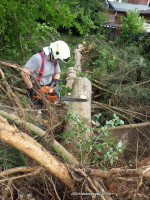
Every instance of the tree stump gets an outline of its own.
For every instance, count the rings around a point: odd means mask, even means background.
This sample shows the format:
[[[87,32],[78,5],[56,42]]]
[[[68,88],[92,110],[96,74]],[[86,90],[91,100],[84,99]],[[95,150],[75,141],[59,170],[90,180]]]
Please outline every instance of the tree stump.
[[[69,114],[73,112],[81,117],[84,122],[90,127],[91,127],[91,94],[92,92],[91,83],[88,78],[85,78],[79,77],[74,80],[72,91],[72,97],[82,97],[82,95],[86,97],[87,98],[87,102],[71,102],[69,106],[68,113]]]

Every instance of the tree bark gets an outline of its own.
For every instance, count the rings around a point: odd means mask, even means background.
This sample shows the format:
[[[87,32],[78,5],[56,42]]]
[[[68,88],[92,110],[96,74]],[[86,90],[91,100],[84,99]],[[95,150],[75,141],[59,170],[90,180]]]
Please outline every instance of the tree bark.
[[[67,74],[66,83],[66,87],[72,89],[72,87],[74,80],[76,76],[76,69],[74,67],[70,67],[68,70]]]
[[[88,160],[88,159],[87,155],[89,151],[89,147],[86,147],[86,145],[89,135],[90,137],[91,119],[91,83],[87,78],[77,77],[79,78],[75,78],[75,80],[73,84],[72,93],[72,97],[79,97],[82,95],[83,95],[87,98],[87,102],[70,102],[67,115],[68,114],[70,114],[75,113],[75,114],[80,116],[81,120],[84,122],[84,126],[87,130],[81,133],[77,133],[75,129],[75,127],[73,127],[72,123],[68,122],[66,124],[64,133],[70,131],[74,131],[73,136],[69,142],[68,138],[65,138],[64,144],[67,149],[75,158],[79,160],[79,157],[81,162],[82,163]],[[78,148],[77,146],[78,144]]]
[[[73,112],[81,117],[84,122],[90,127],[91,127],[91,94],[92,92],[91,83],[88,78],[77,77],[74,82],[72,90],[72,97],[79,97],[83,95],[87,98],[87,102],[71,102],[69,105],[68,114],[73,113]]]
[[[71,67],[68,69],[66,81],[66,87],[70,88],[71,89],[72,89],[73,83],[75,79],[77,71],[78,72],[82,72],[82,67],[81,60],[82,56],[81,53],[83,46],[84,45],[78,45],[78,49],[75,49],[74,52],[75,56],[74,54],[74,67]]]
[[[109,178],[115,176],[119,176],[119,177],[123,176],[127,176],[127,175],[131,176],[135,176],[140,177],[138,176],[144,175],[142,176],[149,179],[150,177],[150,165],[145,168],[143,170],[142,168],[136,169],[128,169],[114,168],[110,169],[112,170],[106,171],[97,170],[93,169],[87,170],[87,173],[91,176],[95,176],[103,178]]]
[[[76,165],[79,164],[78,160],[74,158],[72,154],[71,154],[59,143],[54,139],[52,143],[51,141],[50,144],[55,151],[65,159],[68,163],[72,165]],[[0,115],[1,115],[7,119],[13,122],[18,125],[20,125],[24,122],[21,119],[14,114],[10,113],[8,114],[7,112],[0,110]],[[28,122],[25,122],[25,125],[28,130],[32,131],[37,135],[41,137],[45,136],[46,134],[47,133],[38,127]],[[54,127],[55,129],[55,126]]]
[[[54,175],[67,185],[71,190],[74,190],[74,182],[69,173],[68,170],[63,163],[61,163],[58,161],[47,151],[38,143],[33,139],[31,137],[24,133],[19,131],[15,126],[9,125],[7,121],[2,117],[0,115],[0,139],[5,142],[13,146],[19,150],[23,152],[36,161]]]
[[[82,50],[78,49],[75,49],[74,51],[75,55],[74,60],[74,69],[75,67],[77,71],[82,72],[82,68],[81,61],[82,56],[80,52]]]
[[[38,169],[40,167],[28,167],[24,166],[22,167],[18,167],[10,169],[5,170],[5,171],[0,172],[0,177],[4,177],[10,175],[18,173],[27,172],[32,172]]]
[[[111,128],[105,129],[108,131],[114,131],[119,130],[130,129],[139,128],[143,127],[150,126],[150,122],[144,122],[142,123],[132,124],[120,126],[116,126],[115,128]],[[98,130],[97,131],[101,129],[97,128],[94,130]]]
[[[76,133],[75,127],[73,127],[72,123],[67,122],[65,126],[65,130],[64,132],[72,131],[73,129],[74,133],[73,136],[70,142],[67,137],[64,142],[65,145],[68,151],[72,153],[78,160],[79,158],[79,151],[80,153],[80,159],[85,153],[85,158],[87,158],[87,156],[89,149],[85,147],[85,149],[82,149],[87,140],[90,135],[91,121],[91,98],[92,90],[91,83],[87,78],[77,77],[76,76],[76,72],[82,72],[82,68],[81,57],[82,57],[81,52],[83,49],[83,45],[79,45],[78,47],[79,48],[74,50],[75,55],[74,60],[74,67],[70,68],[68,72],[68,75],[67,82],[66,86],[73,90],[72,91],[71,93],[72,97],[79,97],[83,96],[87,98],[88,102],[70,102],[69,104],[68,113],[66,114],[70,114],[75,113],[75,114],[80,116],[81,120],[84,122],[84,126],[85,126],[87,130],[83,133]],[[83,161],[81,158],[81,162]]]

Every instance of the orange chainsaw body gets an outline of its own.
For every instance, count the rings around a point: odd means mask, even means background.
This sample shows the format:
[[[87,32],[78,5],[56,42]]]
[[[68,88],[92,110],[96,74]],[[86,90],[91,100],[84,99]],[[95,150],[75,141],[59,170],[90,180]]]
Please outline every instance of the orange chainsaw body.
[[[43,93],[45,97],[49,99],[49,100],[53,102],[57,102],[58,98],[57,100],[57,95],[54,95],[53,93],[55,88],[53,87],[49,88],[51,87],[49,86],[42,86],[41,89],[40,88],[37,92],[37,94],[33,95],[33,98],[40,99],[42,99],[42,93]],[[49,90],[50,89],[50,92]]]

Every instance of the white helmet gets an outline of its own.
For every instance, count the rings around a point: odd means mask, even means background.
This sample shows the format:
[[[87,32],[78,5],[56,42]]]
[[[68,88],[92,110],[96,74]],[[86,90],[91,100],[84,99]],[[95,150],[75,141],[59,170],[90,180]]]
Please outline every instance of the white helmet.
[[[70,50],[68,45],[63,41],[59,41],[61,40],[54,42],[55,43],[50,43],[50,50],[52,55],[54,59],[59,59],[66,63],[68,62],[70,55]]]
[[[52,55],[54,59],[59,59],[66,63],[67,63],[68,59],[69,61],[70,54],[70,50],[68,45],[63,41],[60,40],[53,43],[50,43],[50,46],[46,47],[43,48],[44,51],[46,55],[52,54],[50,55]]]

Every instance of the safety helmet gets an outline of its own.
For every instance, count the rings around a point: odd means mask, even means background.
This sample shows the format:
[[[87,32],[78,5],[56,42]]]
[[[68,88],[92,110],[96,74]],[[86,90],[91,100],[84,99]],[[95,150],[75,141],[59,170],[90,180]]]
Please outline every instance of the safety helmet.
[[[52,55],[54,59],[59,59],[66,63],[68,62],[70,55],[70,50],[68,45],[63,41],[60,40],[53,43],[50,43],[50,47],[51,55]]]

